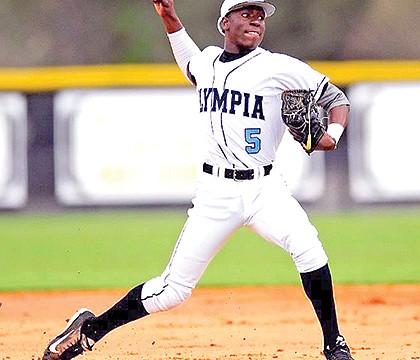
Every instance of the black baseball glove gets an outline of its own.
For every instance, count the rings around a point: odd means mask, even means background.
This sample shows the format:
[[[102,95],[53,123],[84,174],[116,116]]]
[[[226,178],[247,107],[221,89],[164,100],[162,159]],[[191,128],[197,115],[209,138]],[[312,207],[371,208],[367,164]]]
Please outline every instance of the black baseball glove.
[[[321,114],[322,112],[319,106],[316,105],[313,94],[313,91],[303,90],[287,90],[282,93],[282,118],[289,130],[295,140],[298,141],[309,156],[314,151],[326,130],[325,118]]]

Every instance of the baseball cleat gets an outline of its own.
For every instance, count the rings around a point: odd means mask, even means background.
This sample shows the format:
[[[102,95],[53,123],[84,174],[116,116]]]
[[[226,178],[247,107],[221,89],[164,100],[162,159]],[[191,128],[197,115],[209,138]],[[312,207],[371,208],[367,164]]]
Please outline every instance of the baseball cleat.
[[[88,319],[95,317],[93,313],[86,309],[81,309],[70,319],[65,329],[48,344],[43,356],[43,360],[67,360],[72,359],[82,354],[86,351],[91,351],[95,342],[88,338],[83,334],[81,332],[81,328],[84,322]]]
[[[338,336],[336,340],[336,344],[331,349],[328,345],[324,352],[324,354],[327,360],[354,360],[351,355],[351,352],[345,340],[342,336]]]

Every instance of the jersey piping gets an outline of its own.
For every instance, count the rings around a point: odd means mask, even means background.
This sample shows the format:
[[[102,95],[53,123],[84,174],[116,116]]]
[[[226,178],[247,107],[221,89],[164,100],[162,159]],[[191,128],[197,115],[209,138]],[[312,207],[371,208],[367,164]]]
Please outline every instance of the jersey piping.
[[[222,147],[216,139],[213,122],[213,114],[211,111],[209,115],[210,116],[210,120],[211,128],[214,139],[214,140],[222,153],[227,162],[228,161],[229,161]],[[218,55],[213,61],[213,72],[212,87],[214,87],[216,75],[215,65],[217,60],[219,59],[220,55]]]
[[[226,135],[223,124],[223,115],[224,115],[221,111],[220,116],[220,125],[222,132],[225,145],[235,159],[239,161],[244,167],[249,168],[249,166],[245,163],[234,153],[232,149],[230,149],[226,138]],[[261,51],[250,58],[246,60],[230,71],[226,76],[223,85],[223,90],[227,89],[226,88],[226,84],[229,76],[235,71],[244,65],[258,56],[261,55]],[[213,80],[214,78],[215,80],[215,61],[213,64],[214,74]],[[220,55],[215,59],[220,59],[221,55]],[[224,155],[225,157],[228,162],[228,160],[225,154]],[[233,163],[232,167],[235,168],[235,166]],[[213,84],[214,86],[214,81]]]

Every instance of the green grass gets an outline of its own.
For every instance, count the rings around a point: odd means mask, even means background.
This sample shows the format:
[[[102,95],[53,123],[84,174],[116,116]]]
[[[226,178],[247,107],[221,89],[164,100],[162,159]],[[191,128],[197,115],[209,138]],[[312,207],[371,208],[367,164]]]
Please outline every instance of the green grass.
[[[185,211],[152,211],[91,212],[55,214],[0,214],[0,291],[52,289],[74,289],[130,287],[157,275],[164,269],[185,219]],[[418,257],[420,253],[420,211],[416,210],[360,212],[345,214],[312,214],[311,219],[319,231],[321,239],[329,256],[335,283],[401,283],[420,282],[420,269]],[[299,277],[291,260],[283,251],[268,243],[247,229],[241,229],[219,253],[209,267],[199,284],[203,286],[299,284]]]

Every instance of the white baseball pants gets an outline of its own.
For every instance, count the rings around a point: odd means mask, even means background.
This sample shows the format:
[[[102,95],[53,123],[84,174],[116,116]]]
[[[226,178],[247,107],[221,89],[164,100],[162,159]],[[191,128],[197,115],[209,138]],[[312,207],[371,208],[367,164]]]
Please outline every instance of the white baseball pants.
[[[275,173],[252,180],[237,181],[203,173],[199,179],[193,206],[188,212],[187,220],[176,244],[171,258],[162,275],[146,282],[142,291],[142,301],[146,310],[150,313],[168,310],[180,304],[188,298],[203,274],[207,266],[220,249],[236,230],[243,226],[247,226],[267,240],[281,247],[292,257],[298,272],[303,273],[317,270],[326,264],[328,260],[315,228],[310,222],[306,213],[287,188],[282,178]]]

